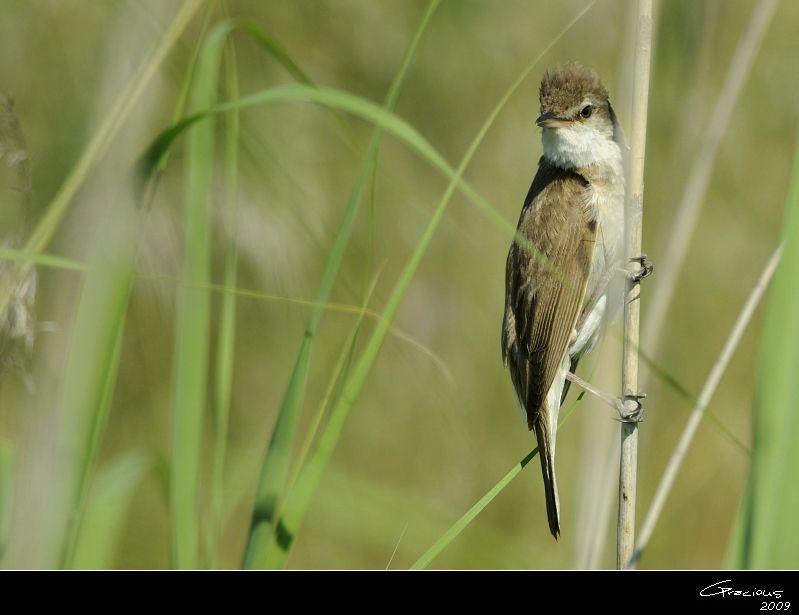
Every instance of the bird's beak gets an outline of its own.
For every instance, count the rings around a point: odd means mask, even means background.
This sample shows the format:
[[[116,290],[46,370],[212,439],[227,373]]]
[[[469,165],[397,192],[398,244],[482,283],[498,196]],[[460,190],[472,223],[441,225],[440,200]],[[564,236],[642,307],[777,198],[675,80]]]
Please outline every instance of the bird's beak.
[[[571,124],[570,121],[558,118],[555,115],[551,110],[537,117],[536,123],[539,127],[552,129],[567,126]]]

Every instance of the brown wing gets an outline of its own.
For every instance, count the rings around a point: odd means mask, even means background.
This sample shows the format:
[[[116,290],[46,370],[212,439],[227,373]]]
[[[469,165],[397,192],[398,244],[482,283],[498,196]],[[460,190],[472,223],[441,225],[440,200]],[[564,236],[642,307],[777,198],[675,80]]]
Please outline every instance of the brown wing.
[[[534,254],[525,246],[514,241],[509,252],[506,267],[506,301],[502,336],[503,358],[510,370],[514,386],[527,414],[528,426],[532,429],[568,347],[571,336],[582,308],[596,234],[596,224],[586,216],[585,199],[589,198],[588,183],[579,174],[554,167],[542,159],[520,217],[518,230],[539,253]]]

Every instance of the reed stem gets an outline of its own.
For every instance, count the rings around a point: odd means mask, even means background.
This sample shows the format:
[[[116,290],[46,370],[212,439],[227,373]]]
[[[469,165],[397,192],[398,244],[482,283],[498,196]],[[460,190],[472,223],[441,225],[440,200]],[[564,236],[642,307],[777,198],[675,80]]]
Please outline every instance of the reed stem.
[[[622,367],[623,413],[621,428],[621,447],[617,541],[617,568],[623,569],[632,556],[634,545],[638,428],[636,420],[641,411],[638,399],[638,360],[640,301],[640,281],[633,276],[640,267],[633,259],[641,254],[644,170],[648,97],[650,73],[652,30],[652,0],[639,0],[637,11],[637,29],[634,62],[630,173],[625,225],[626,231],[626,251],[630,276],[625,295],[623,360]]]

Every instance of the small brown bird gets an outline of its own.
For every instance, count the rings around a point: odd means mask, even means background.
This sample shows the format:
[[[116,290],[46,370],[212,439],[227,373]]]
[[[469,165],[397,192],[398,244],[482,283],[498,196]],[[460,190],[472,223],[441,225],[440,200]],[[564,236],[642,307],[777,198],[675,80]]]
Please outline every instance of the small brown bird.
[[[617,121],[606,90],[595,71],[574,62],[545,72],[540,87],[540,115],[535,123],[543,129],[542,140],[544,153],[520,214],[518,232],[527,242],[513,241],[506,264],[506,293],[502,335],[502,353],[530,431],[535,429],[543,475],[549,528],[556,539],[560,534],[559,505],[554,464],[558,412],[570,385],[565,376],[576,369],[580,356],[595,346],[603,324],[621,305],[621,291],[616,276],[623,250],[624,222],[624,176]]]

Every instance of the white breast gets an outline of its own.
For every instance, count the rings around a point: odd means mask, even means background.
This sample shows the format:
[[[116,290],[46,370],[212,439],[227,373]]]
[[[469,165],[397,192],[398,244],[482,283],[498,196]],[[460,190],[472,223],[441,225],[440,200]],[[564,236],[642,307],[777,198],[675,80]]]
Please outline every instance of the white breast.
[[[544,128],[542,136],[542,140],[545,157],[561,168],[580,169],[593,165],[614,166],[617,162],[621,169],[621,152],[618,145],[612,138],[612,131],[608,134],[604,134],[592,126],[577,123],[571,126],[565,126],[554,129]]]

